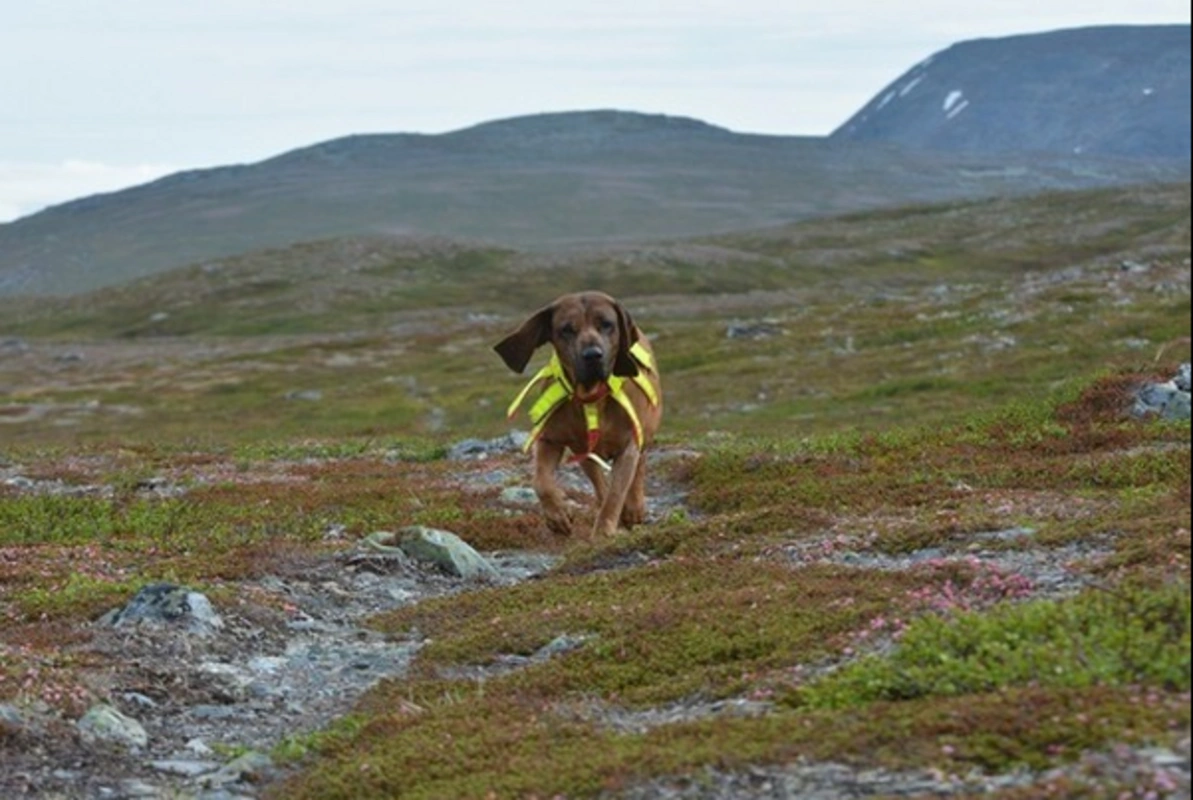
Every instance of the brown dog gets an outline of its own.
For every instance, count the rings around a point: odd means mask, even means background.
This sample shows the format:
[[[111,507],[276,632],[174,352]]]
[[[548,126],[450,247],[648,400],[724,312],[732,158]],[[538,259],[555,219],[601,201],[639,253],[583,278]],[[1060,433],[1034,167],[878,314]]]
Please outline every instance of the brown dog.
[[[572,534],[572,523],[554,475],[569,449],[593,485],[599,509],[594,527],[594,535],[614,534],[619,522],[628,527],[645,521],[645,452],[653,440],[661,419],[662,399],[659,376],[650,344],[620,304],[604,293],[592,291],[565,295],[534,314],[493,348],[514,372],[522,373],[536,348],[551,342],[554,352],[551,362],[536,375],[510,408],[511,418],[533,387],[543,388],[529,411],[534,428],[528,445],[535,448],[535,488],[549,528],[562,536]]]

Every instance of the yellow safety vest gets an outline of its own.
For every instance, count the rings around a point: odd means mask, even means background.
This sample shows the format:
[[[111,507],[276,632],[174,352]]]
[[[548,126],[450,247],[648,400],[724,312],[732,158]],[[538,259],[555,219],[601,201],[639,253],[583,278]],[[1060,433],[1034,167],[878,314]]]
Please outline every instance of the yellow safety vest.
[[[513,418],[533,388],[543,383],[543,390],[530,409],[529,415],[532,426],[531,434],[524,446],[527,451],[541,435],[551,415],[564,404],[575,397],[575,389],[568,378],[556,353],[546,365],[540,369],[515,398],[507,410],[507,417]],[[652,406],[658,405],[658,394],[646,374],[642,371],[632,378],[612,375],[607,381],[608,395],[623,408],[632,423],[636,442],[641,447],[645,443],[641,422],[630,398],[625,391],[626,380],[631,380],[640,387]],[[576,454],[578,458],[590,457],[600,462],[593,452],[599,439],[600,413],[598,401],[583,403],[588,439],[588,452]],[[630,353],[641,369],[654,373],[655,366],[652,354],[639,342],[631,347]]]

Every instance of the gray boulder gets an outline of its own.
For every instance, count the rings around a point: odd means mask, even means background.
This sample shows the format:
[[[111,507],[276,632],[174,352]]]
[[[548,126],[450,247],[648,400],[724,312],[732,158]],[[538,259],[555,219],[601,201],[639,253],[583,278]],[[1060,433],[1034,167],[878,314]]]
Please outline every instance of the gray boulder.
[[[435,565],[449,574],[468,579],[497,579],[500,573],[488,560],[456,535],[450,532],[421,526],[410,526],[398,531],[397,546],[411,558]]]
[[[1190,363],[1181,364],[1178,374],[1172,379],[1161,383],[1146,383],[1138,389],[1132,411],[1133,415],[1140,418],[1156,416],[1170,420],[1187,420],[1191,417],[1190,394]]]

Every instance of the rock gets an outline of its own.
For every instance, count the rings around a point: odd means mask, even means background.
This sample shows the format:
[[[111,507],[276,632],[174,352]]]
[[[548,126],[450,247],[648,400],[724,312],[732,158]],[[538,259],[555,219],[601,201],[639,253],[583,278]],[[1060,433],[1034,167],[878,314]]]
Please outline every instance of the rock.
[[[308,402],[317,402],[323,400],[323,393],[319,390],[293,390],[286,393],[285,398],[288,400],[292,400]]]
[[[1140,749],[1139,755],[1147,759],[1155,766],[1161,768],[1188,768],[1190,763],[1188,758],[1175,752],[1171,749],[1158,747]]]
[[[573,636],[564,634],[557,637],[537,651],[531,658],[535,661],[544,661],[582,647],[591,637],[587,636]]]
[[[124,692],[121,696],[125,701],[145,709],[150,709],[157,708],[159,704],[151,698],[141,693],[135,692]]]
[[[538,497],[532,488],[519,486],[517,487],[508,487],[501,492],[500,498],[501,502],[512,505],[527,506],[533,506],[538,504]]]
[[[204,778],[203,783],[210,788],[222,787],[243,781],[258,782],[273,768],[275,762],[267,755],[254,751],[250,751],[229,762],[214,773]]]
[[[1137,389],[1135,402],[1131,410],[1132,415],[1141,418],[1155,416],[1169,420],[1180,420],[1191,419],[1190,391],[1179,387],[1189,385],[1189,364],[1183,364],[1179,373],[1174,379],[1161,383],[1148,383]]]
[[[1005,541],[1015,541],[1027,538],[1034,535],[1037,531],[1033,528],[1027,527],[1015,527],[1012,528],[994,531],[985,531],[972,534],[972,539],[982,540]]]
[[[150,765],[155,771],[187,778],[195,778],[215,771],[220,768],[220,763],[211,761],[180,759],[165,759],[152,761]]]
[[[483,578],[498,578],[498,572],[482,555],[453,533],[421,526],[411,526],[400,530],[397,539],[399,548],[412,558],[435,565],[449,573],[466,579]]]
[[[0,733],[9,730],[17,731],[25,728],[25,721],[23,716],[19,709],[12,705],[8,704],[0,703]]]
[[[190,707],[187,711],[188,716],[196,720],[213,721],[222,721],[244,717],[250,712],[245,707],[236,705],[214,705],[204,704]]]
[[[454,460],[482,459],[506,453],[520,452],[529,437],[528,433],[516,430],[503,436],[488,440],[484,440],[472,438],[463,440],[449,447],[447,454],[447,458]]]
[[[214,750],[201,739],[197,738],[193,738],[186,743],[185,748],[200,758],[206,758],[214,755]]]
[[[561,556],[543,553],[520,551],[500,551],[490,553],[485,557],[505,578],[518,582],[544,574],[554,568],[563,560]]]
[[[101,704],[91,708],[76,724],[84,742],[91,744],[102,742],[109,742],[132,748],[143,748],[147,746],[149,738],[143,726],[136,720],[123,714],[112,706]]]
[[[1181,364],[1178,370],[1178,374],[1174,377],[1173,382],[1178,390],[1188,393],[1191,389],[1191,370],[1193,366],[1188,362]]]
[[[726,329],[726,337],[730,339],[743,339],[760,340],[780,335],[784,332],[778,325],[770,321],[762,321],[750,323],[740,322],[729,324]]]
[[[108,612],[98,621],[117,628],[143,624],[164,626],[169,625],[181,625],[192,634],[207,635],[223,627],[223,621],[215,612],[206,596],[190,589],[172,584],[161,583],[144,586],[125,607]]]
[[[184,487],[174,484],[164,477],[156,476],[138,481],[133,487],[134,491],[152,494],[161,497],[178,497],[186,493],[186,489]]]
[[[143,781],[136,779],[128,779],[120,782],[120,797],[125,798],[159,798],[172,796],[158,787]]]

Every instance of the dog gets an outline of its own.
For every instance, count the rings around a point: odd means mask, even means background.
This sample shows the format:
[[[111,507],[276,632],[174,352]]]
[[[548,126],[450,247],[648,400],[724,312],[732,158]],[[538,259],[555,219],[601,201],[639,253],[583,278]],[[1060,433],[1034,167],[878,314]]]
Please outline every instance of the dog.
[[[592,532],[595,537],[613,535],[620,524],[628,529],[646,520],[645,453],[652,443],[662,419],[662,387],[651,344],[619,302],[603,292],[586,291],[562,296],[529,317],[525,322],[493,347],[510,369],[521,375],[535,350],[549,342],[554,350],[551,361],[536,374],[511,405],[508,414],[512,418],[535,388],[541,389],[529,411],[533,428],[525,449],[534,448],[534,488],[549,529],[563,537],[573,534],[573,523],[555,475],[569,450],[590,481],[596,494],[597,513]]]

